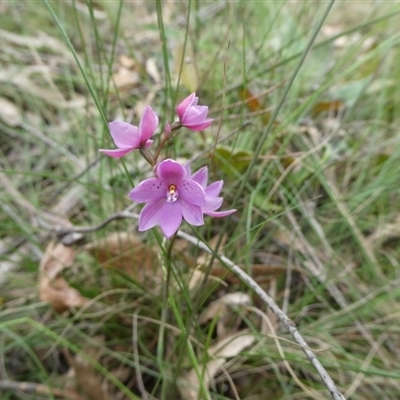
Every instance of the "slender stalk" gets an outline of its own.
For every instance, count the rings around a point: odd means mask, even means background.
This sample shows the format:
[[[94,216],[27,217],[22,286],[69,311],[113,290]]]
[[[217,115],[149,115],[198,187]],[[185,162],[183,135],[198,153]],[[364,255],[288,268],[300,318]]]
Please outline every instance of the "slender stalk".
[[[184,42],[182,51],[182,55],[181,64],[180,62],[178,77],[177,82],[172,104],[175,105],[177,100],[180,82],[184,64],[185,62],[185,55],[187,44],[189,33],[190,20],[191,8],[192,1],[190,0],[188,2],[188,8],[186,20],[186,24]],[[171,119],[173,118],[173,110],[172,112]]]
[[[171,256],[172,250],[176,235],[174,235],[170,242],[166,253],[164,258],[165,262],[166,272],[166,278],[165,283],[163,289],[163,302],[161,316],[160,321],[160,325],[158,341],[157,346],[157,359],[159,367],[164,379],[162,386],[162,394],[161,398],[166,398],[166,378],[164,374],[165,369],[163,367],[164,350],[165,334],[165,329],[167,321],[168,304],[169,290],[172,272],[171,270],[172,268]],[[165,242],[165,239],[162,241]]]
[[[162,10],[162,0],[156,0],[156,7],[158,27],[160,35],[161,44],[163,60],[164,69],[165,77],[165,90],[166,94],[164,104],[164,115],[167,108],[168,100],[168,96],[171,95],[171,75],[169,65],[169,53],[167,45],[167,40],[164,25]]]

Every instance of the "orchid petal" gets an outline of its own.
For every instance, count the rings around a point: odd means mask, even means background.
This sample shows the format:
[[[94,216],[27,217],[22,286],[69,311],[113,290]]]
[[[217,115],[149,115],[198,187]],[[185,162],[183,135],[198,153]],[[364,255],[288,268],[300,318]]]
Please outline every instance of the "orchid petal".
[[[206,129],[213,121],[213,119],[207,119],[208,107],[206,106],[201,106],[197,105],[199,99],[193,92],[179,104],[176,109],[181,125],[186,127],[191,130],[196,131],[200,131]]]
[[[171,203],[165,202],[164,207],[163,205],[161,216],[159,222],[159,224],[165,236],[169,239],[178,229],[182,222],[182,208],[180,202]]]
[[[195,100],[195,93],[193,93],[187,97],[176,107],[176,111],[180,120],[182,121],[183,118],[188,109],[193,105],[193,101]]]
[[[140,214],[139,221],[139,231],[144,231],[150,229],[158,224],[163,212],[163,208],[165,204],[165,199],[160,199],[155,201],[147,203],[143,208]]]
[[[213,211],[205,212],[204,210],[204,214],[208,215],[209,216],[218,218],[228,216],[232,214],[238,210],[235,209],[230,209],[232,210],[217,212],[219,211]]]
[[[181,201],[181,207],[183,215],[183,218],[190,224],[196,226],[204,225],[203,214],[202,208],[198,206],[192,204],[186,201],[182,200]]]
[[[140,142],[143,146],[154,133],[157,128],[159,121],[158,117],[152,108],[148,106],[146,106],[142,117],[140,121],[138,130],[139,132]]]
[[[130,149],[110,149],[112,150],[104,149],[99,149],[99,151],[111,157],[115,158],[119,158],[125,155],[133,150],[133,148],[128,148]]]
[[[184,126],[191,130],[196,131],[202,131],[209,127],[212,123],[215,120],[213,119],[206,119],[203,123],[195,124],[184,124]]]
[[[159,225],[164,235],[169,238],[175,234],[184,219],[190,224],[197,226],[204,224],[203,214],[215,217],[224,217],[234,213],[236,209],[218,212],[223,202],[223,198],[218,196],[223,186],[223,180],[214,182],[207,186],[208,174],[208,166],[203,167],[192,175],[189,161],[183,166],[172,159],[168,159],[161,162],[155,167],[157,178],[150,178],[143,181],[130,192],[128,197],[139,203],[146,203],[140,215],[139,226],[140,231],[146,230]]]
[[[131,148],[129,149],[139,148],[140,144],[140,138],[138,128],[135,126],[123,121],[114,121],[109,123],[109,127],[110,133],[116,146],[122,149]]]
[[[213,197],[217,197],[220,193],[222,189],[224,181],[222,180],[211,183],[205,190],[206,196]]]
[[[144,147],[148,148],[149,147],[150,147],[153,142],[153,140],[147,140],[144,145]]]
[[[202,187],[196,182],[190,179],[182,181],[178,186],[179,198],[188,202],[196,206],[202,206],[205,202],[205,197],[206,199],[205,193]]]
[[[183,167],[185,168],[186,174],[189,178],[191,175],[191,168],[190,161],[189,161],[185,163]]]
[[[186,173],[185,169],[182,165],[175,161],[171,159],[167,159],[159,163],[157,167],[157,175],[161,180],[165,182],[167,186],[173,184],[178,186],[182,180],[186,178]]]
[[[202,207],[203,212],[214,211],[221,207],[221,206],[223,202],[223,198],[221,197],[208,197],[207,196],[206,201]]]
[[[205,166],[201,168],[196,172],[192,175],[190,179],[191,179],[198,183],[204,188],[206,188],[208,179],[208,168],[209,167]]]
[[[208,111],[208,107],[206,106],[192,106],[185,115],[184,118],[184,123],[187,124],[195,124],[202,123],[207,116]]]
[[[197,106],[199,98],[196,96],[194,96],[194,98],[192,102],[191,106]]]
[[[129,196],[132,200],[138,203],[149,202],[155,201],[161,199],[165,200],[168,187],[163,181],[157,178],[150,178],[140,183],[140,184],[130,191]]]

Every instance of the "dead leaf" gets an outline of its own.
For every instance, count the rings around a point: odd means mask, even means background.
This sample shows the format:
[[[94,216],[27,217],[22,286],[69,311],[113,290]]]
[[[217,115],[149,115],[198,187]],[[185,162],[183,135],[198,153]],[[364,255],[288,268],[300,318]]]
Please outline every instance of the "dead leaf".
[[[110,398],[108,393],[106,384],[98,373],[94,369],[91,363],[80,354],[72,355],[66,350],[64,353],[69,363],[73,370],[77,388],[81,394],[85,394],[89,400],[109,400]],[[104,341],[103,337],[100,336],[93,339],[99,341],[100,351],[99,347],[89,346],[85,346],[82,350],[82,354],[87,355],[95,361],[100,362],[101,350],[101,346]]]
[[[121,55],[118,59],[118,62],[116,66],[116,71],[113,75],[110,83],[115,86],[116,90],[127,90],[137,85],[140,80],[139,73],[136,64],[134,60],[125,55]]]
[[[222,318],[224,313],[228,312],[230,306],[250,305],[251,301],[250,297],[246,294],[241,292],[235,292],[224,295],[217,300],[213,302],[204,310],[199,319],[201,324],[204,324],[208,322],[218,316],[218,317]]]
[[[216,329],[218,338],[225,337],[233,332],[237,332],[238,328],[242,322],[242,318],[236,313],[231,311],[233,307],[247,306],[251,304],[251,299],[247,294],[240,292],[236,292],[234,293],[229,293],[224,295],[217,300],[211,303],[202,313],[199,318],[200,324],[205,324],[214,319],[217,319]]]
[[[273,239],[277,241],[280,244],[285,246],[289,248],[292,248],[298,251],[303,254],[307,255],[308,254],[307,249],[303,241],[299,238],[292,235],[292,232],[285,230],[278,230],[273,234]]]
[[[132,70],[136,69],[136,64],[135,60],[123,54],[118,57],[118,61],[122,67],[126,68],[127,69]]]
[[[269,121],[271,117],[271,111],[267,110],[263,110],[263,108],[259,100],[258,101],[259,96],[253,94],[251,90],[244,86],[239,92],[239,96],[245,103],[247,107],[251,112],[255,113],[258,111],[264,111],[260,113],[262,121],[264,125],[268,125]],[[276,120],[274,126],[280,125]]]
[[[256,337],[247,330],[244,330],[229,336],[221,340],[209,348],[209,354],[213,357],[218,357],[210,361],[206,364],[204,376],[201,377],[201,381],[204,386],[209,387],[211,384],[214,378],[219,372],[227,361],[227,358],[231,358],[240,354],[245,348],[249,346],[255,341]],[[201,386],[197,369],[193,369],[178,379],[178,389],[182,397],[186,400],[198,400]]]
[[[161,82],[161,76],[158,69],[156,62],[156,60],[153,56],[152,58],[147,59],[146,64],[146,71],[154,81],[155,83],[160,84]]]
[[[314,115],[316,115],[325,112],[336,113],[344,108],[344,104],[342,101],[338,100],[334,100],[332,101],[325,101],[319,102],[313,106],[312,111]]]
[[[40,271],[46,275],[50,279],[54,279],[66,268],[72,266],[74,260],[75,254],[75,250],[71,247],[67,247],[61,244],[56,244],[52,241],[47,247],[43,258],[40,264]]]
[[[229,286],[221,279],[212,275],[213,274],[207,274],[202,271],[196,268],[191,274],[188,282],[188,286],[191,296],[195,296],[198,295],[199,290],[207,291],[212,289],[213,291],[217,290],[216,287],[217,284],[223,287]],[[186,262],[186,265],[190,266],[190,262]]]
[[[67,310],[71,307],[79,307],[87,304],[88,300],[81,295],[76,289],[70,287],[61,274],[64,269],[72,266],[74,260],[75,252],[72,247],[68,247],[60,243],[56,244],[52,241],[47,247],[39,268],[40,272],[40,283],[39,287],[40,293],[40,299],[49,303],[56,312],[61,313]]]
[[[258,284],[264,284],[268,282],[275,276],[283,275],[287,273],[287,265],[277,264],[253,264],[251,267],[252,275]],[[226,281],[230,284],[235,284],[241,281],[231,272],[225,267],[217,263],[217,264],[212,267],[210,274],[216,278],[220,277]],[[304,270],[296,266],[292,266],[291,270],[304,275]],[[245,265],[238,265],[243,269],[248,267]]]
[[[37,49],[42,48],[46,48],[50,49],[58,54],[62,54],[64,56],[68,59],[72,59],[72,55],[69,49],[60,41],[55,38],[54,35],[48,35],[42,32],[34,37],[30,36],[21,35],[4,30],[0,30],[0,37],[2,41],[6,41],[15,46],[24,46]]]
[[[221,340],[209,348],[209,353],[217,357],[231,358],[236,356],[249,346],[255,341],[256,337],[252,334],[247,331],[241,331],[241,332],[230,335]]]
[[[179,391],[183,399],[188,400],[199,400],[199,393],[201,385],[199,380],[198,373],[195,369],[191,369],[190,371],[179,378],[177,382]],[[224,358],[214,360],[210,361],[206,364],[205,370],[203,376],[201,376],[202,382],[205,387],[209,387],[214,377],[222,367],[226,361]]]
[[[151,247],[145,244],[132,232],[114,232],[107,236],[86,245],[85,248],[94,258],[106,268],[111,268],[120,270],[125,272],[139,281],[144,284],[158,283],[161,276],[157,254]]]
[[[134,111],[137,116],[142,116],[146,107],[147,106],[152,104],[156,95],[158,92],[158,85],[153,85],[152,87],[147,94],[145,98],[136,102],[134,107]]]
[[[12,102],[8,100],[5,98],[1,97],[0,100],[0,119],[5,123],[10,126],[14,127],[19,125],[22,119],[22,116],[20,111],[16,105]]]
[[[239,91],[239,97],[243,100],[244,100],[247,106],[250,111],[257,111],[261,109],[261,105],[257,97],[253,95],[253,94],[246,86]]]
[[[108,15],[106,12],[100,9],[100,4],[102,3],[95,3],[94,2],[93,7],[88,7],[82,2],[77,1],[74,5],[78,11],[82,13],[87,18],[93,18],[97,20],[103,20],[107,19]]]
[[[38,84],[36,75],[39,74],[46,80],[57,74],[50,66],[44,65],[30,65],[17,69],[13,66],[0,69],[0,82],[14,85],[27,94],[29,94],[39,98],[52,107],[56,106],[65,109],[73,109],[82,108],[85,104],[85,96],[74,95],[73,99],[66,101],[59,91],[49,90]]]

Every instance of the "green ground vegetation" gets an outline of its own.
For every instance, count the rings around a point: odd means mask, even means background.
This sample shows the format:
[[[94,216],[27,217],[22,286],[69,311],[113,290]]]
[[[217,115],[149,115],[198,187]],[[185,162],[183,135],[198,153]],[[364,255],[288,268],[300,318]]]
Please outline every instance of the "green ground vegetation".
[[[136,219],[120,219],[87,234],[71,247],[59,245],[53,231],[58,222],[90,227],[127,208],[138,214],[141,206],[132,205],[126,193],[152,172],[138,154],[132,153],[121,161],[98,154],[98,148],[113,148],[106,122],[119,118],[137,124],[144,107],[150,104],[160,116],[160,128],[154,139],[158,144],[167,120],[172,121],[176,104],[194,90],[216,120],[203,134],[182,130],[167,150],[167,156],[191,161],[194,169],[208,164],[212,180],[224,179],[224,208],[238,208],[234,216],[223,219],[207,218],[205,226],[194,230],[184,223],[182,229],[221,252],[251,275],[290,317],[347,399],[400,399],[400,266],[400,185],[400,99],[399,2],[336,2],[324,20],[329,2],[317,1],[118,1],[36,1],[0,2],[0,274],[0,396],[3,400],[68,398],[75,399],[324,399],[330,397],[310,362],[270,311],[249,288],[230,274],[221,262],[182,239],[166,243],[157,229],[138,234]],[[53,248],[57,273],[51,278],[42,276]],[[310,50],[302,64],[300,59],[309,46]]]

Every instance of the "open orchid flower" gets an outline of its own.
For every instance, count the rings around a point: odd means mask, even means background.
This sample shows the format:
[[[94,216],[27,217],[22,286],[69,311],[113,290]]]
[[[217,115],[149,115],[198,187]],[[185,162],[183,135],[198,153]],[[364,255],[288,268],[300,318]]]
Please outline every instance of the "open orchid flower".
[[[206,195],[204,190],[199,183],[190,178],[185,167],[171,159],[166,159],[158,164],[156,168],[156,177],[147,179],[142,182],[129,192],[129,197],[134,201],[138,203],[146,203],[140,214],[139,223],[139,231],[145,231],[157,225],[160,226],[165,236],[169,239],[179,228],[184,218],[191,225],[199,226],[204,224],[202,207],[206,200]]]
[[[150,140],[158,126],[159,120],[156,114],[151,107],[147,106],[139,123],[139,128],[126,122],[120,121],[114,121],[109,124],[110,133],[117,148],[112,150],[100,149],[99,151],[113,158],[119,158],[136,149],[149,147],[154,141]]]
[[[217,211],[221,206],[223,202],[223,197],[218,197],[222,189],[223,185],[223,180],[218,181],[214,182],[207,186],[208,178],[208,166],[203,167],[196,172],[192,176],[189,162],[185,166],[188,176],[194,181],[200,184],[200,186],[204,189],[206,197],[205,203],[202,206],[202,212],[207,215],[213,217],[224,217],[230,215],[236,211],[236,209],[233,209],[225,211]]]
[[[201,106],[197,105],[199,98],[193,93],[186,98],[176,107],[176,111],[178,115],[181,125],[191,130],[196,131],[201,131],[205,129],[210,126],[214,119],[207,118],[208,110],[208,106]]]

